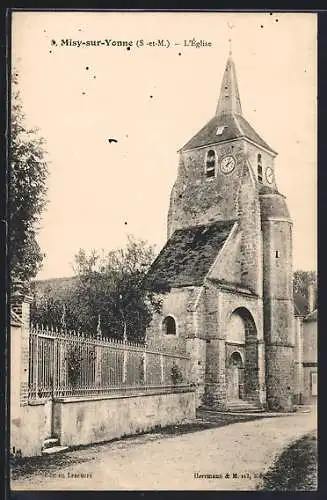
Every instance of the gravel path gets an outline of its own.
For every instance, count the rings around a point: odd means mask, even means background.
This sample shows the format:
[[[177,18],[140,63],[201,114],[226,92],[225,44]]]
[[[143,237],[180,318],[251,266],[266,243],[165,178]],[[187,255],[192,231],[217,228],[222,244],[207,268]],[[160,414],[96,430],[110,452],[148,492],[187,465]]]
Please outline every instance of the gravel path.
[[[165,437],[159,434],[155,435],[141,436],[130,441],[124,441],[95,446],[87,449],[72,451],[71,454],[79,454],[81,459],[89,454],[90,459],[85,462],[64,467],[50,474],[35,474],[28,478],[11,481],[12,490],[175,490],[255,490],[260,481],[260,477],[274,461],[275,457],[281,453],[282,449],[305,434],[316,429],[316,411],[309,413],[297,413],[290,416],[282,416],[232,424],[222,427],[177,436]]]

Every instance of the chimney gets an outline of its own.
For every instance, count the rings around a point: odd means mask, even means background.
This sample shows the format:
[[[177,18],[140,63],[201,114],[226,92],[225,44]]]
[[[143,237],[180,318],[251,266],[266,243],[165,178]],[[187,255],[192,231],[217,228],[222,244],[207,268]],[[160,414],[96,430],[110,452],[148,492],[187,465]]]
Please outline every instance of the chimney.
[[[315,291],[314,282],[312,281],[311,280],[308,284],[308,305],[309,313],[313,311],[315,308]]]

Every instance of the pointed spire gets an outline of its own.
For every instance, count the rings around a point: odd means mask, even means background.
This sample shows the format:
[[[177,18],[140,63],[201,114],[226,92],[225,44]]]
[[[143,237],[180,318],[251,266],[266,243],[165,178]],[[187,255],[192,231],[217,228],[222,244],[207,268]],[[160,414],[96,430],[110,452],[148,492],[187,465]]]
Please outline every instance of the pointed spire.
[[[232,42],[229,38],[229,54],[226,65],[222,81],[220,93],[216,113],[216,115],[226,114],[230,114],[234,113],[237,114],[242,115],[242,111],[237,80],[236,73],[235,65],[232,56]]]

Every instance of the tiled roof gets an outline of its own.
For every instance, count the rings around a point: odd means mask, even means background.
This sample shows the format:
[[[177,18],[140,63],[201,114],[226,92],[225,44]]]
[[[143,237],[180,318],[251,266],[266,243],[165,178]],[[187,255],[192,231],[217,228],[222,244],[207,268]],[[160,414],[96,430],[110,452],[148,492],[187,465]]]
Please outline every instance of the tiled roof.
[[[255,131],[242,115],[231,113],[214,116],[201,130],[182,147],[180,151],[182,151],[199,147],[218,143],[229,140],[238,138],[245,137],[251,140],[272,152],[275,153],[270,147]],[[220,125],[225,127],[221,135],[216,135],[217,129]]]
[[[174,232],[152,265],[147,275],[146,282],[150,288],[152,285],[166,287],[175,287],[191,285],[201,285],[215,259],[227,238],[234,224],[234,221],[218,221],[214,223],[178,230]]]
[[[290,219],[290,214],[287,206],[285,197],[276,191],[271,193],[267,193],[265,194],[261,193],[260,197],[261,219],[266,220],[272,217],[276,217],[281,218]]]

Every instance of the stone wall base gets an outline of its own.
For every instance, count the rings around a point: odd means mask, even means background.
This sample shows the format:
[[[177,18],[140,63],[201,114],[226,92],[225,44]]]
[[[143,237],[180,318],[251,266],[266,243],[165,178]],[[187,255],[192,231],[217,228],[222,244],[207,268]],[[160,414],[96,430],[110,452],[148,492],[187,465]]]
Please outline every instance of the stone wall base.
[[[61,445],[74,446],[106,441],[121,437],[145,432],[155,428],[192,421],[195,419],[195,391],[186,390],[172,393],[148,394],[118,397],[106,396],[94,398],[63,398],[54,402],[54,435],[59,438]]]

